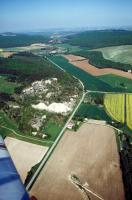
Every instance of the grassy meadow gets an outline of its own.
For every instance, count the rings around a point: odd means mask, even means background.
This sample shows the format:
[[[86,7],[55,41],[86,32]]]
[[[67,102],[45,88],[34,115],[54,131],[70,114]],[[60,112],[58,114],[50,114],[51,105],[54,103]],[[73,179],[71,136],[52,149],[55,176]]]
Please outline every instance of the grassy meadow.
[[[103,75],[98,77],[100,80],[108,84],[112,87],[114,88],[118,88],[120,91],[121,93],[121,91],[124,92],[132,92],[132,80],[130,79],[129,79],[119,76],[112,74],[108,74],[110,75]]]
[[[96,49],[93,51],[98,51],[102,52],[104,58],[108,60],[115,61],[113,62],[118,62],[126,64],[128,64],[132,65],[132,45],[123,45],[119,46],[108,47]]]

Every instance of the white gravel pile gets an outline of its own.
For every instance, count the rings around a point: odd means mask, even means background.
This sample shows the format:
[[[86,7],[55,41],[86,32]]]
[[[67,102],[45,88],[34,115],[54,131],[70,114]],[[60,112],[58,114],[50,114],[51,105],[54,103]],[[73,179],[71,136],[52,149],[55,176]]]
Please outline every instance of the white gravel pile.
[[[32,107],[35,109],[41,110],[45,110],[50,112],[59,113],[67,113],[72,110],[72,109],[67,102],[61,103],[55,103],[55,102],[50,104],[48,107],[45,103],[40,102],[42,103],[35,104],[37,105],[32,104]]]

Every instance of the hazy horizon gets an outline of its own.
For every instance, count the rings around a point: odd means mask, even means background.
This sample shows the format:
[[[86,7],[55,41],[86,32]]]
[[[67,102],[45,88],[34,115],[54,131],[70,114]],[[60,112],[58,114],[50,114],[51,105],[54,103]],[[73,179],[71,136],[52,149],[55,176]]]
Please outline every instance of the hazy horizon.
[[[49,0],[45,1],[41,0],[25,0],[21,1],[15,0],[1,0],[0,3],[1,10],[0,15],[0,32],[10,32],[33,31],[43,31],[49,29],[60,29],[65,28],[69,29],[73,28],[73,29],[77,28],[92,29],[101,29],[101,27],[106,28],[113,28],[132,27],[132,14],[131,16],[132,1],[128,0],[125,1],[121,0],[110,0],[112,1],[100,0],[101,1],[95,0],[91,1],[85,0],[72,0],[72,2],[69,0],[66,1],[62,0]]]

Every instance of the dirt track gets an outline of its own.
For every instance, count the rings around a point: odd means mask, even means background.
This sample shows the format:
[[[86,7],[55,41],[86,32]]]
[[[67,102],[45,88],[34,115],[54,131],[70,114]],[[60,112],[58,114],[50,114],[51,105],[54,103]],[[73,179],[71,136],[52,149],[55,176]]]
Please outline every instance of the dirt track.
[[[68,55],[64,55],[65,58],[72,64],[91,74],[95,76],[99,76],[107,74],[113,74],[117,75],[130,79],[132,79],[132,74],[130,73],[115,69],[110,68],[106,68],[100,69],[90,64],[89,64],[88,60],[83,57],[79,56],[75,56],[75,55],[70,54]]]
[[[8,149],[14,163],[18,171],[23,182],[24,182],[28,172],[31,168],[32,167],[36,164],[41,160],[48,149],[48,147],[44,147],[39,145],[33,144],[26,142],[18,140],[14,138],[6,137],[5,142],[6,145]]]
[[[83,184],[87,182],[92,190],[97,193],[101,196],[106,200],[124,200],[124,192],[122,180],[122,174],[120,168],[119,160],[119,156],[117,150],[116,140],[114,131],[112,128],[101,125],[91,124],[86,123],[76,132],[66,131],[43,170],[41,172],[32,189],[30,193],[36,196],[38,200],[87,200],[86,195],[84,199],[84,195],[69,179],[70,174],[75,174],[80,180]],[[97,198],[90,194],[91,200],[97,200]]]

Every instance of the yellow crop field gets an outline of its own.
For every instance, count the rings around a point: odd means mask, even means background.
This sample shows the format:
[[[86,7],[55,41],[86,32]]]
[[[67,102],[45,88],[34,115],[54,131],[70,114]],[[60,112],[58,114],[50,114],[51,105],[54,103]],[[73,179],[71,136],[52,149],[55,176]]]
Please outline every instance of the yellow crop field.
[[[110,116],[115,120],[119,122],[124,123],[125,121],[125,104],[124,106],[125,102],[125,94],[106,94],[104,98],[104,104],[107,111]]]
[[[127,125],[131,130],[132,128],[132,94],[127,94],[126,97],[126,111],[127,115],[126,113],[126,119]]]

